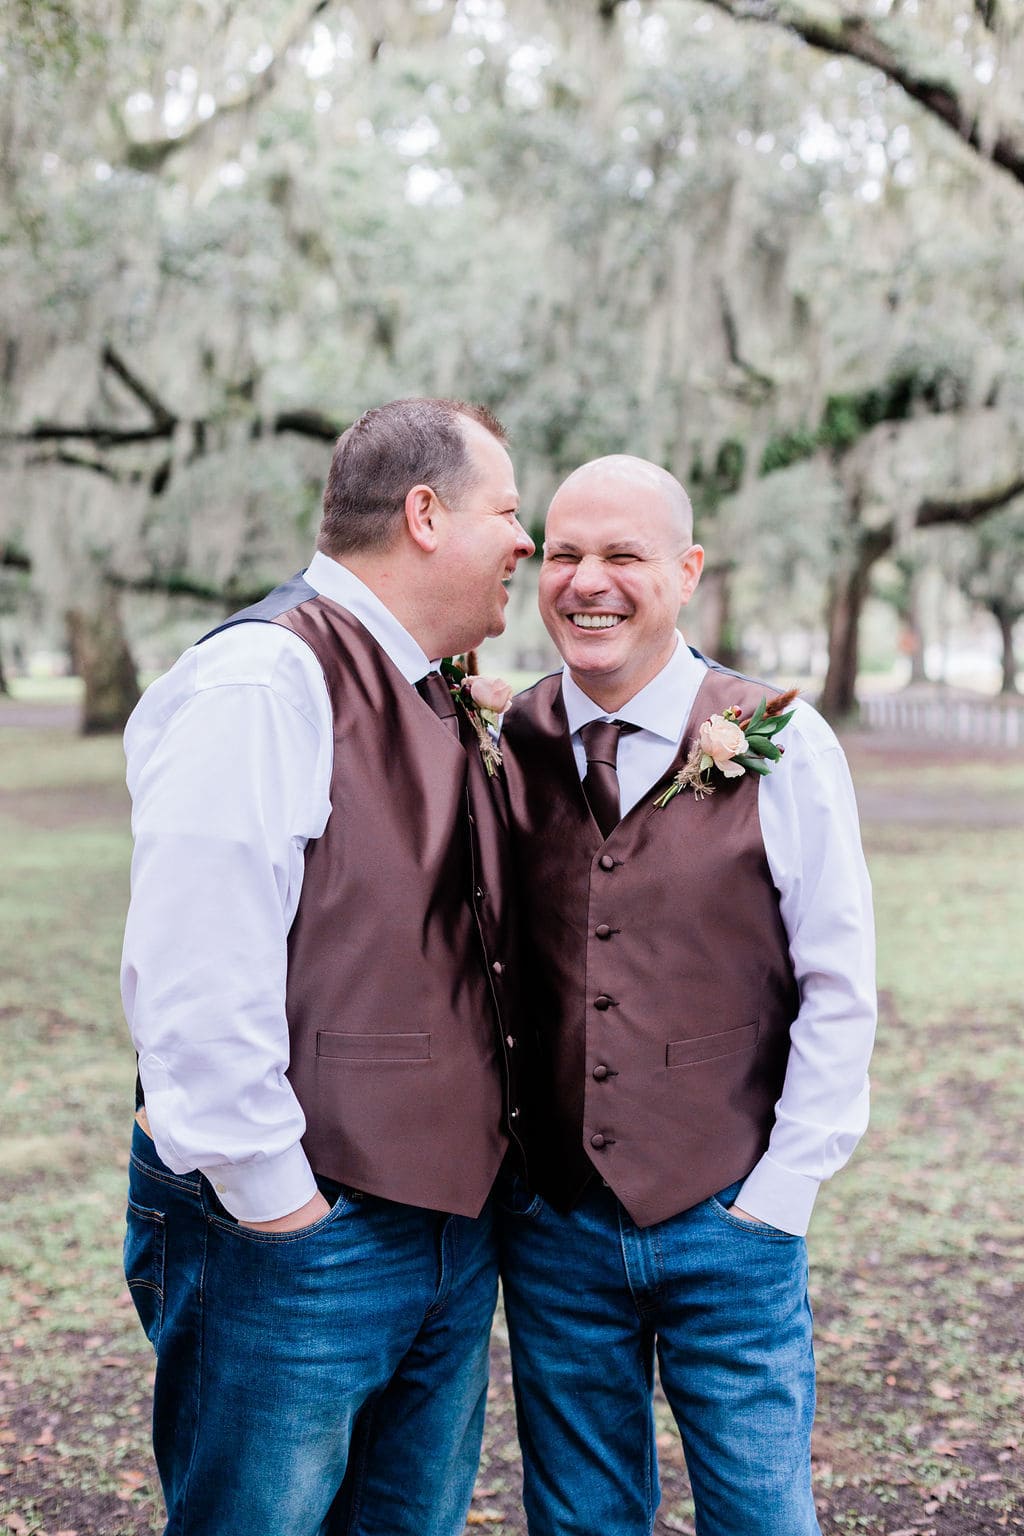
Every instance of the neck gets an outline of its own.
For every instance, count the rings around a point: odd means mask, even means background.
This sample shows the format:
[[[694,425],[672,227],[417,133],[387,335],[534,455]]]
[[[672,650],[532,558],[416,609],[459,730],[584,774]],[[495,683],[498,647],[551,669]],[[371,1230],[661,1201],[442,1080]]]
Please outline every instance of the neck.
[[[356,576],[383,604],[430,658],[443,654],[436,647],[435,627],[430,621],[429,606],[421,597],[401,555],[394,551],[385,551],[378,555],[356,551],[344,555],[337,560]]]
[[[674,654],[680,638],[675,635],[668,649],[657,662],[643,672],[640,678],[621,679],[615,676],[580,676],[569,667],[569,673],[577,687],[607,714],[612,714],[624,707],[663,671]]]

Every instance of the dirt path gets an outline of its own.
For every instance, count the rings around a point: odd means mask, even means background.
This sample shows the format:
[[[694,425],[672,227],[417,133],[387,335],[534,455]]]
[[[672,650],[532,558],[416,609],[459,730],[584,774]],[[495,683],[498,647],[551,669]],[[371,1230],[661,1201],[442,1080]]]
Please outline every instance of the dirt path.
[[[979,1340],[976,1355],[963,1342],[965,1381],[1003,1361],[1007,1372],[1024,1358],[1021,1311],[1010,1301],[1014,1244],[997,1230],[981,1257],[963,1258],[963,1273],[926,1251],[914,1276],[888,1274],[883,1257],[864,1259],[877,1267],[836,1270],[822,1284],[817,1320],[823,1391],[814,1451],[823,1536],[1001,1536],[1024,1536],[1024,1507],[1012,1492],[1022,1436],[1016,1418],[999,1441],[955,1400],[968,1388],[936,1379],[938,1353],[931,1334],[907,1341],[863,1314],[866,1299],[891,1290],[895,1315],[902,1316],[906,1290],[930,1327],[946,1304],[936,1288],[941,1279]],[[151,1361],[117,1277],[116,1244],[112,1243],[102,1296],[87,1293],[88,1332],[49,1332],[45,1272],[16,1296],[26,1332],[0,1344],[0,1531],[10,1536],[148,1536],[160,1529],[159,1499],[147,1440]],[[845,739],[867,833],[891,839],[893,827],[948,824],[980,828],[1024,825],[1024,772],[979,779],[970,792],[950,787],[944,771],[963,763],[963,749],[857,732]],[[500,1319],[492,1341],[492,1375],[484,1455],[467,1533],[483,1530],[494,1536],[525,1536],[509,1357]],[[128,806],[123,786],[98,775],[73,791],[45,784],[0,791],[0,813],[39,833],[89,823],[124,827]],[[663,1400],[657,1399],[657,1436],[663,1495],[655,1536],[694,1536],[683,1453]],[[942,1101],[935,1094],[912,1110],[901,1133],[921,1145],[939,1113],[957,1134],[977,1119],[979,1083],[953,1081]],[[0,700],[0,754],[5,727],[51,733],[60,753],[60,733],[74,731],[75,709],[62,706],[19,705]],[[1011,1191],[1016,1167],[1008,1162],[993,1188]],[[915,1463],[900,1435],[903,1429],[928,1455]],[[48,1025],[46,1050],[60,1051],[62,1034]],[[919,1469],[930,1457],[941,1472],[924,1478]],[[979,1046],[979,1056],[992,1051],[994,1035]],[[890,1035],[899,1036],[899,1021],[890,1021]],[[875,1429],[866,1421],[885,1410]],[[876,1158],[885,1129],[876,1132]]]

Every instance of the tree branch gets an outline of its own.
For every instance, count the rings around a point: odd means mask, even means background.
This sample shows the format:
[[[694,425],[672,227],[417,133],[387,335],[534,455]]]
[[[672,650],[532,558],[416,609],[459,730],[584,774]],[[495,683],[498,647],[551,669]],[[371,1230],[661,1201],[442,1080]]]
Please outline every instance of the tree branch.
[[[124,429],[84,424],[63,424],[43,420],[25,431],[0,434],[0,442],[36,442],[78,440],[95,443],[99,447],[120,447],[142,442],[154,441],[169,438],[173,429],[166,426]]]
[[[122,121],[120,126],[126,141],[123,162],[130,169],[145,172],[158,171],[170,156],[205,139],[225,117],[249,109],[268,95],[276,84],[281,60],[300,39],[316,17],[329,6],[330,0],[305,0],[283,29],[268,67],[253,78],[243,90],[220,101],[208,117],[197,119],[180,134],[147,141],[130,140]]]
[[[314,409],[297,409],[278,413],[273,419],[272,429],[275,434],[291,432],[325,441],[334,442],[346,428],[346,424],[337,421]]]
[[[922,528],[940,524],[955,523],[961,525],[969,525],[1006,504],[1024,492],[1024,473],[983,494],[963,497],[927,498],[922,501],[917,510],[915,525]]]
[[[969,108],[964,92],[940,66],[926,64],[921,56],[909,57],[866,16],[825,12],[821,6],[804,0],[704,0],[738,20],[772,24],[792,32],[814,48],[855,59],[882,72],[932,115],[938,118],[983,159],[990,159],[1024,185],[1024,127],[1019,123],[1003,124],[991,144],[982,132],[976,114]]]
[[[148,410],[155,425],[172,431],[178,420],[174,415],[129,367],[113,346],[108,343],[104,345],[101,357],[102,365],[115,374]]]
[[[61,423],[44,420],[21,432],[0,433],[0,442],[19,443],[77,441],[93,443],[99,448],[119,448],[138,443],[165,440],[171,437],[179,420],[166,412],[158,426],[134,428],[119,428],[103,425]],[[261,436],[267,428],[274,435],[293,433],[333,444],[347,425],[313,408],[302,408],[280,412],[268,419],[254,415],[250,429],[253,436]],[[102,472],[115,474],[97,463],[68,454],[37,456],[31,463],[56,462],[96,469]],[[199,456],[204,450],[207,422],[200,417],[189,421],[197,446],[193,458]]]
[[[136,593],[181,596],[216,603],[228,608],[244,608],[256,602],[266,595],[268,588],[267,584],[251,589],[229,584],[224,588],[218,588],[182,573],[173,572],[165,574],[152,573],[143,577],[129,577],[114,573],[109,573],[106,579],[114,589]]]
[[[734,366],[744,374],[750,390],[758,400],[764,400],[776,390],[774,380],[745,360],[740,351],[738,329],[734,312],[723,283],[719,282],[717,286],[721,319],[728,355]]]
[[[57,451],[51,454],[39,454],[30,456],[26,461],[28,465],[57,464],[70,467],[84,468],[119,482],[123,480],[123,475],[112,467],[98,460],[85,456],[63,451]]]

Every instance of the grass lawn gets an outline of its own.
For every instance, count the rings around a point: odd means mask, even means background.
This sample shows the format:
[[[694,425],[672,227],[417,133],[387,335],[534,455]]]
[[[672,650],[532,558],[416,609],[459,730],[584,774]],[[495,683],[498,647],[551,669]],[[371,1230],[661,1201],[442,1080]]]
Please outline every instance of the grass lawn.
[[[1023,1104],[1021,988],[1024,905],[1024,759],[973,766],[950,755],[881,754],[863,741],[851,743],[877,900],[883,1015],[874,1073],[873,1127],[850,1168],[822,1193],[810,1241],[820,1372],[816,1483],[823,1532],[886,1536],[972,1536],[1024,1529],[1024,1314],[1024,1225],[1020,1201]],[[0,832],[6,865],[0,900],[5,963],[0,981],[0,1154],[5,1196],[0,1238],[0,1526],[19,1536],[134,1536],[162,1528],[148,1437],[150,1356],[120,1276],[124,1169],[134,1065],[118,1003],[117,972],[130,846],[119,742],[105,738],[81,740],[60,729],[7,724],[0,699]],[[491,1424],[471,1524],[501,1536],[522,1531],[507,1361],[496,1329]],[[664,1491],[659,1533],[693,1531],[676,1432],[659,1409]]]

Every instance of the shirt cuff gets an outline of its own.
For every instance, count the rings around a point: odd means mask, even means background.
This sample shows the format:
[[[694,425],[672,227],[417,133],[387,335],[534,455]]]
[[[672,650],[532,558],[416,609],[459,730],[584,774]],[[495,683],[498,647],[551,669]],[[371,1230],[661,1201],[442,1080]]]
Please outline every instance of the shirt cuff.
[[[200,1169],[229,1213],[241,1221],[270,1221],[299,1209],[317,1194],[317,1187],[310,1165],[300,1143],[296,1143],[282,1154],[237,1164],[221,1164]]]
[[[765,1153],[744,1182],[734,1202],[744,1212],[782,1231],[795,1235],[806,1235],[814,1204],[821,1182],[810,1176],[786,1169]]]

